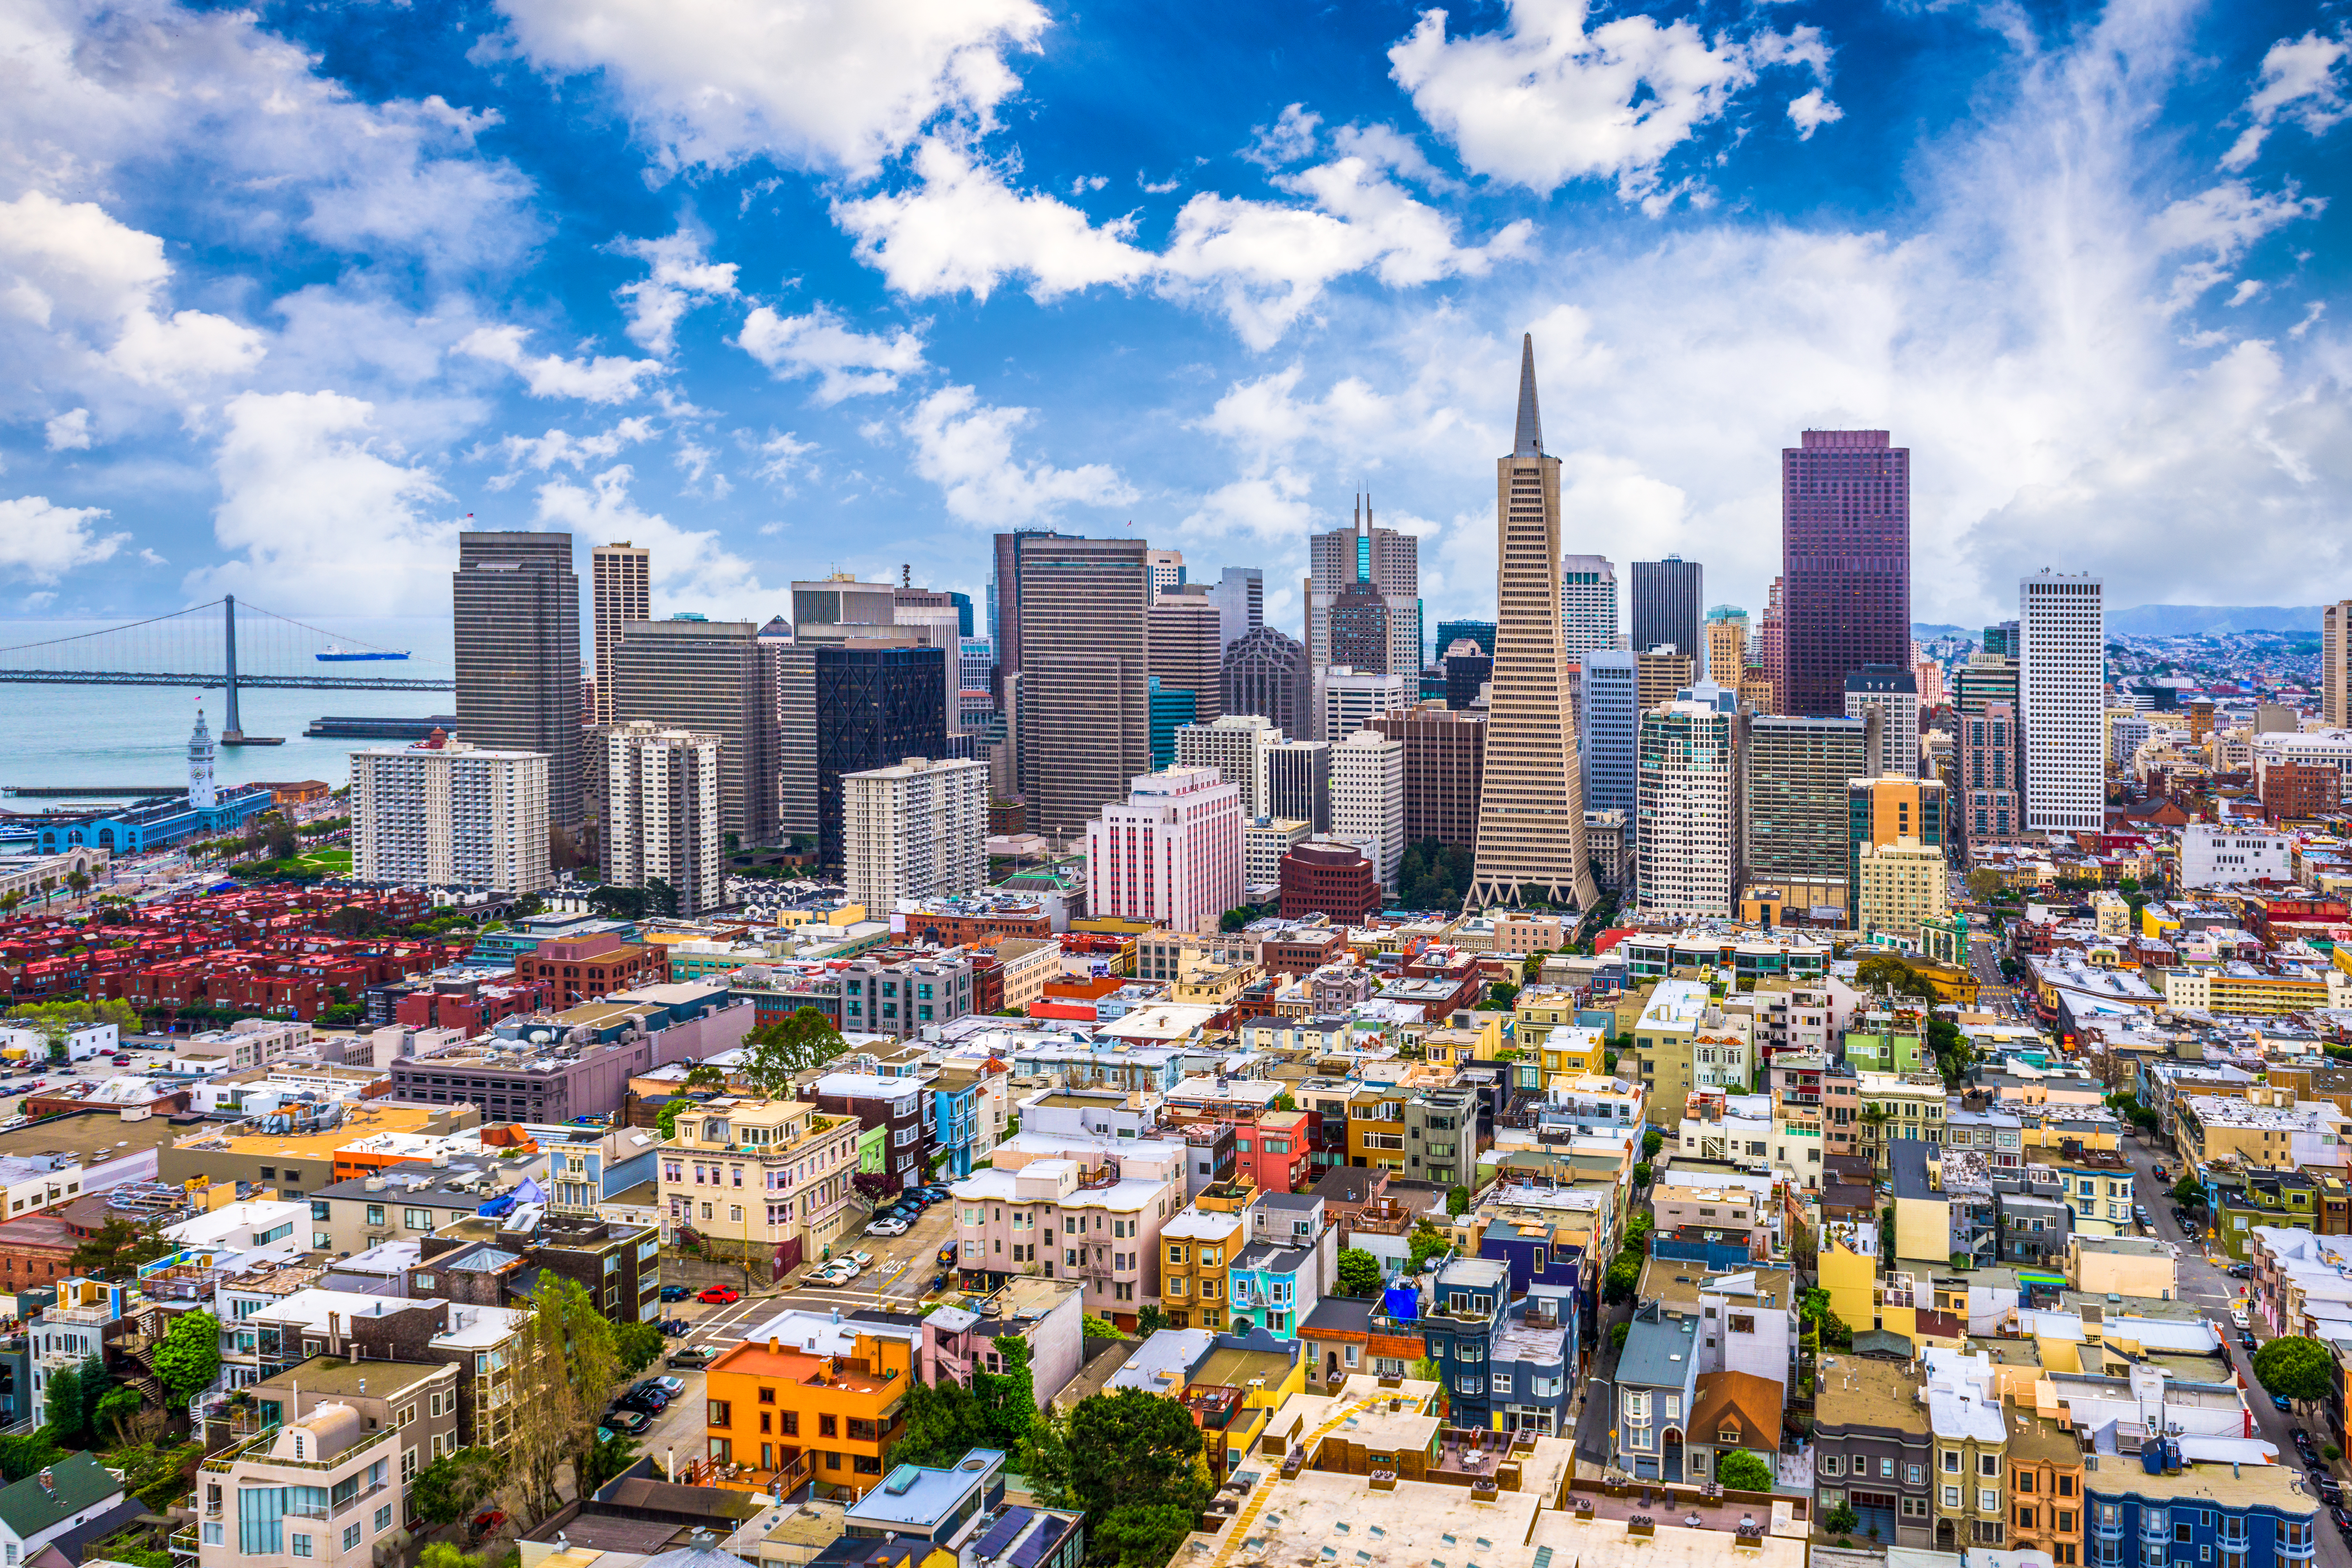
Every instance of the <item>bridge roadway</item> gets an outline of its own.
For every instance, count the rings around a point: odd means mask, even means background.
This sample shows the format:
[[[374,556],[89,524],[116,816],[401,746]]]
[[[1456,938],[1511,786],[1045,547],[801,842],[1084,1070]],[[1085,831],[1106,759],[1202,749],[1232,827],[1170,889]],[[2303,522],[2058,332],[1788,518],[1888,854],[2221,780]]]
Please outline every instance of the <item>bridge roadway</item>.
[[[0,683],[66,684],[224,689],[231,683],[227,675],[202,673],[89,672],[0,669]],[[408,678],[310,675],[286,676],[237,674],[234,683],[240,689],[334,690],[398,690],[454,691],[454,680]]]

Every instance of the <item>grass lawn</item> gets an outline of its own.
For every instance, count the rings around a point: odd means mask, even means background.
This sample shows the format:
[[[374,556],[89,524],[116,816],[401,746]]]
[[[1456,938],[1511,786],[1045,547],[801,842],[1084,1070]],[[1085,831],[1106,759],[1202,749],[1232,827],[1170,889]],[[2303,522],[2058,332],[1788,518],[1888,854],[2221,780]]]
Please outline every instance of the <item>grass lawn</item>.
[[[351,870],[352,863],[352,852],[347,847],[331,847],[315,849],[302,856],[298,863],[305,870],[318,870],[332,875],[347,875]]]

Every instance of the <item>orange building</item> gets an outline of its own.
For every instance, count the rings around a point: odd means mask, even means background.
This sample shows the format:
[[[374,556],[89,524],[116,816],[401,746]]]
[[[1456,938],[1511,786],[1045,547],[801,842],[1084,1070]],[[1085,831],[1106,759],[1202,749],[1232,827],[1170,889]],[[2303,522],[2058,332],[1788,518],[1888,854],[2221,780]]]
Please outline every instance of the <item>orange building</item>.
[[[881,1482],[887,1468],[887,1455],[905,1432],[905,1405],[915,1373],[910,1342],[857,1333],[850,1354],[827,1356],[787,1346],[778,1340],[742,1342],[710,1364],[706,1378],[708,1452],[694,1481],[781,1496],[814,1480],[822,1495],[856,1498]]]

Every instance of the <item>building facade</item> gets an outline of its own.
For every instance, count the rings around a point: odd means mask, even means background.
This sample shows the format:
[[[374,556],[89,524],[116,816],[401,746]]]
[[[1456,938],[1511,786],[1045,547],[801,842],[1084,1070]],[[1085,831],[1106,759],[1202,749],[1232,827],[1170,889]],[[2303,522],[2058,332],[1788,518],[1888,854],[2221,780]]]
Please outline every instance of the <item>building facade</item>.
[[[567,832],[577,832],[583,820],[579,591],[569,532],[487,531],[461,532],[453,597],[457,732],[485,750],[540,753],[546,758],[548,823]]]
[[[1843,713],[1847,676],[1867,665],[1910,667],[1909,450],[1892,447],[1885,430],[1806,430],[1798,447],[1782,449],[1783,542],[1780,667],[1771,672],[1783,710],[1813,717]]]
[[[1226,911],[1241,904],[1243,796],[1213,768],[1200,766],[1135,776],[1127,803],[1106,805],[1086,827],[1089,914],[1139,919],[1185,930],[1212,930]]]
[[[721,738],[638,721],[604,726],[596,734],[604,774],[599,848],[606,883],[642,889],[658,881],[677,893],[677,914],[690,917],[722,902],[724,872],[719,816]]]
[[[614,658],[611,708],[614,722],[641,721],[719,738],[719,827],[749,843],[771,843],[778,833],[780,740],[776,670],[772,645],[761,643],[756,623],[674,619],[625,623]]]
[[[909,757],[895,765],[842,775],[842,808],[846,886],[849,897],[873,911],[889,911],[899,900],[961,897],[987,885],[988,768],[980,761]]]
[[[1305,737],[1316,722],[1314,681],[1304,646],[1274,627],[1260,625],[1225,647],[1221,663],[1223,715],[1253,714],[1262,716],[1283,733]]]
[[[1916,676],[1908,667],[1866,666],[1849,672],[1844,680],[1844,711],[1850,719],[1875,709],[1881,716],[1880,750],[1869,771],[1876,773],[1915,776],[1920,772],[1919,707]]]
[[[1013,588],[1020,685],[1016,716],[1018,779],[1034,829],[1059,838],[1081,835],[1097,812],[1121,800],[1130,780],[1150,771],[1149,616],[1151,592],[1146,542],[1136,539],[1091,539],[1022,534]]]
[[[354,880],[409,886],[480,888],[499,892],[530,893],[551,886],[550,837],[553,759],[545,753],[479,749],[436,731],[426,741],[406,747],[353,751],[350,755]],[[576,734],[568,752],[572,767],[572,794],[577,797],[579,747]]]
[[[1161,591],[1150,608],[1148,618],[1149,673],[1160,679],[1164,689],[1188,689],[1193,694],[1194,723],[1211,723],[1222,714],[1223,611],[1202,589],[1177,592]]]
[[[1643,713],[1640,726],[1639,897],[1643,911],[1727,918],[1738,910],[1741,816],[1738,716],[1706,702],[1679,700]]]
[[[625,624],[650,620],[650,551],[625,541],[594,547],[592,552],[592,597],[593,629],[594,721],[601,726],[613,723],[611,698],[614,658]]]
[[[1215,766],[1223,781],[1242,792],[1246,812],[1254,817],[1265,810],[1259,795],[1262,769],[1261,754],[1267,746],[1282,743],[1284,732],[1261,714],[1250,713],[1223,716],[1209,723],[1195,723],[1179,727],[1175,738],[1175,764],[1183,767]]]
[[[1405,743],[1366,728],[1353,732],[1331,747],[1331,834],[1358,845],[1367,853],[1381,888],[1393,894],[1405,841]]]
[[[1403,712],[1376,717],[1369,727],[1404,747],[1404,840],[1410,844],[1433,839],[1453,847],[1475,850],[1480,797],[1482,794],[1487,723],[1485,714],[1462,713],[1424,702]]]
[[[1877,731],[1884,718],[1876,709],[1854,718],[1755,715],[1747,721],[1743,767],[1745,878],[1755,882],[1782,880],[1844,886],[1850,872],[1848,782],[1874,773],[1881,750]]]
[[[1619,647],[1621,633],[1617,584],[1613,563],[1601,555],[1563,555],[1561,565],[1561,605],[1564,657],[1578,661],[1591,652]]]
[[[1692,679],[1708,673],[1698,666],[1706,652],[1703,635],[1704,578],[1702,565],[1670,553],[1659,561],[1631,563],[1631,647],[1638,650],[1667,647],[1693,660]]]
[[[2103,581],[2095,576],[2044,573],[2021,579],[2020,616],[2022,647],[2019,659],[2019,710],[2024,786],[2024,828],[2030,832],[2098,830],[2104,826],[2104,634]]]

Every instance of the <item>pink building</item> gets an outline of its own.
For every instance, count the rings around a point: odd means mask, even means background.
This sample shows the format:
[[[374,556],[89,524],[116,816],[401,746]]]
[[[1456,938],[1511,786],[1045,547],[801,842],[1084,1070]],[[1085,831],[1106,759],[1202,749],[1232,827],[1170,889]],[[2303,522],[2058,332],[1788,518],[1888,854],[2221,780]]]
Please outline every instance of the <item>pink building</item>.
[[[1182,1142],[1144,1139],[1112,1141],[1024,1131],[995,1147],[991,1166],[950,1185],[959,1266],[968,1289],[992,1289],[1024,1273],[1073,1281],[1083,1287],[1083,1310],[1131,1328],[1142,1304],[1158,1301],[1158,1239],[1165,1222],[1185,1204]]]
[[[1243,902],[1243,826],[1246,808],[1239,788],[1224,783],[1216,766],[1173,769],[1132,778],[1129,803],[1107,805],[1087,828],[1088,914],[1146,921],[1181,931],[1213,931],[1223,914]]]

